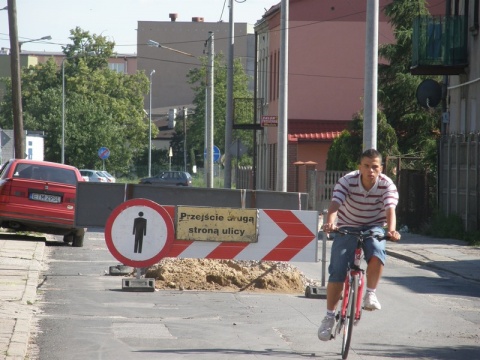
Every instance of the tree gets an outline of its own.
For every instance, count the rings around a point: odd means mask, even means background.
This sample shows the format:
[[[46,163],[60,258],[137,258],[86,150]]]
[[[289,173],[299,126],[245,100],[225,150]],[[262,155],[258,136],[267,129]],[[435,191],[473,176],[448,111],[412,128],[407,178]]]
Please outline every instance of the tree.
[[[107,65],[115,44],[106,40],[103,36],[91,35],[77,27],[71,33],[72,44],[63,48],[66,57],[64,61],[65,83],[65,162],[80,168],[100,168],[103,162],[96,154],[101,146],[109,147],[111,155],[107,161],[109,171],[120,172],[128,172],[136,157],[141,156],[148,146],[148,122],[145,121],[143,107],[144,95],[148,93],[149,86],[147,76],[140,72],[134,75],[127,75],[110,70]],[[52,58],[45,63],[22,69],[22,95],[25,129],[45,131],[45,160],[60,162],[61,158],[62,104],[62,68],[57,66]],[[0,106],[0,125],[4,128],[11,127],[12,121],[11,101],[8,90]],[[152,134],[156,135],[157,129],[152,126]]]
[[[379,64],[379,93],[378,97],[388,122],[395,129],[398,139],[399,148],[402,154],[420,154],[424,155],[432,151],[432,145],[435,149],[435,140],[440,133],[439,129],[440,109],[425,110],[416,101],[416,90],[418,86],[426,77],[410,75],[410,69],[412,49],[413,20],[418,16],[428,14],[425,0],[396,0],[387,5],[384,10],[394,28],[395,43],[382,46],[379,50],[379,56],[385,59],[386,63]]]
[[[339,137],[335,139],[329,150],[326,166],[328,170],[336,170],[340,171],[351,170],[356,170],[358,167],[360,156],[362,152],[363,132],[363,114],[358,113],[350,124],[348,130],[344,130]],[[384,158],[390,155],[399,155],[397,144],[397,140],[395,131],[387,122],[384,114],[380,111],[378,114],[377,129],[378,135],[377,148]]]
[[[424,0],[396,0],[385,6],[384,11],[393,27],[396,43],[383,45],[379,50],[379,57],[386,60],[378,65],[378,98],[380,106],[378,125],[378,148],[384,155],[392,155],[403,154],[423,156],[424,160],[422,166],[432,169],[436,167],[433,155],[436,150],[436,140],[439,134],[439,128],[440,110],[436,109],[424,110],[416,101],[416,88],[425,77],[414,76],[410,74],[412,47],[413,20],[418,16],[428,14]],[[352,157],[352,149],[355,154],[361,151],[362,142],[358,135],[362,130],[360,126],[360,118],[356,118],[347,132],[342,133],[341,137],[335,141],[328,153],[327,169],[335,170],[345,170],[345,166],[351,168],[357,164],[356,155]],[[390,135],[391,129],[395,129],[396,139],[394,144]],[[388,132],[388,142],[385,137]]]
[[[188,153],[193,152],[200,163],[203,163],[205,127],[205,117],[206,111],[205,102],[206,80],[206,74],[207,58],[201,58],[203,66],[195,69],[191,69],[187,75],[188,82],[192,85],[194,96],[195,113],[187,118],[187,145],[190,149]],[[214,144],[217,145],[223,154],[227,147],[225,143],[225,126],[227,93],[226,89],[227,79],[227,66],[225,62],[223,54],[216,54],[214,60]],[[233,87],[233,98],[252,98],[252,93],[248,90],[249,76],[245,73],[240,59],[235,59],[234,64]],[[231,139],[240,139],[250,151],[250,156],[253,149],[253,135],[251,131],[245,131],[235,130]],[[172,141],[172,146],[174,149],[183,149],[183,124],[177,123],[176,133],[175,137]]]

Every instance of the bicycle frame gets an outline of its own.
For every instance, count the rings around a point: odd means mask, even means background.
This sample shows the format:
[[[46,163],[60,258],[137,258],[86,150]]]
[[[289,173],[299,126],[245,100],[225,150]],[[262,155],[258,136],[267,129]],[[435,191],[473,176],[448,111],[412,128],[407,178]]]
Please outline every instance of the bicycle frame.
[[[355,258],[354,263],[348,270],[346,278],[344,284],[343,295],[343,299],[341,304],[340,317],[345,319],[347,309],[350,286],[352,285],[353,277],[357,276],[359,281],[358,282],[359,286],[358,290],[358,294],[356,304],[355,321],[359,321],[361,317],[362,307],[362,302],[365,283],[364,278],[364,274],[365,272],[360,266],[361,259],[363,255],[363,251],[362,247],[363,241],[357,241],[357,247],[355,251]]]
[[[365,236],[374,236],[379,240],[384,239],[369,232],[351,232],[340,229],[336,231],[343,234],[351,234],[357,236],[357,245],[355,251],[353,264],[349,265],[344,283],[343,296],[340,308],[336,315],[337,323],[335,331],[332,335],[334,337],[343,331],[342,353],[342,359],[347,359],[353,331],[353,325],[356,325],[361,318],[362,310],[363,295],[365,286],[365,271],[360,267],[363,254],[363,242]],[[352,299],[356,304],[351,304]]]

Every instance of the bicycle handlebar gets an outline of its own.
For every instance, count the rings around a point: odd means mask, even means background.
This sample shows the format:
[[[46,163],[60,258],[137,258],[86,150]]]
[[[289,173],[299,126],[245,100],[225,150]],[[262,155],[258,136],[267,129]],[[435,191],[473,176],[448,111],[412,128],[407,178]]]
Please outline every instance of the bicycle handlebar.
[[[334,229],[336,230],[330,231],[330,233],[337,233],[345,235],[350,234],[350,235],[361,236],[362,238],[366,237],[371,236],[379,240],[394,241],[391,238],[384,235],[376,234],[371,230],[361,231],[354,231],[338,228]]]

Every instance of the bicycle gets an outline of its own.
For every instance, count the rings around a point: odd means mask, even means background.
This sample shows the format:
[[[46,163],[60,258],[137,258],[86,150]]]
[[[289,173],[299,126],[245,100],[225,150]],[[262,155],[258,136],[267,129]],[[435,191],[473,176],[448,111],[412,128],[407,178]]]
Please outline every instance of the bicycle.
[[[365,270],[361,268],[361,262],[363,255],[364,238],[373,236],[379,240],[386,240],[386,237],[382,235],[375,235],[371,230],[363,231],[350,231],[342,229],[336,229],[333,233],[339,233],[344,235],[348,234],[357,236],[357,246],[355,250],[355,255],[353,265],[349,266],[345,280],[341,305],[336,315],[337,324],[331,336],[335,338],[337,334],[343,333],[342,346],[341,354],[343,359],[347,359],[353,332],[353,326],[357,324],[361,318],[363,308],[362,306],[363,294],[365,286]]]

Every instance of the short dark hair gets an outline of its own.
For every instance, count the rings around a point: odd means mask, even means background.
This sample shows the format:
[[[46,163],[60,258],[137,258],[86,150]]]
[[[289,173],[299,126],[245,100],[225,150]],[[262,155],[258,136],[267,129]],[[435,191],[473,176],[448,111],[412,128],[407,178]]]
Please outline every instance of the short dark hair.
[[[372,159],[378,158],[380,161],[381,164],[382,162],[382,156],[380,152],[375,149],[371,148],[373,149],[368,149],[363,152],[360,158],[360,163],[362,159],[366,157]]]

